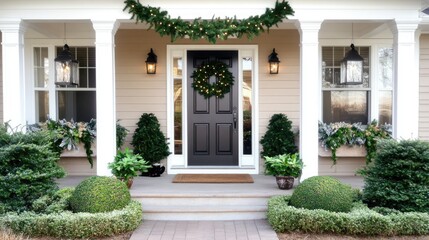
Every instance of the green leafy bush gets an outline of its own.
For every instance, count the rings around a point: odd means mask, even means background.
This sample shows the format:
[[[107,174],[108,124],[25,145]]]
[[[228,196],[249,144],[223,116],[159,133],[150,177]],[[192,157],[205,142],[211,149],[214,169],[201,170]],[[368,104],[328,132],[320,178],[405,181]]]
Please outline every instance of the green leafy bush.
[[[132,145],[136,154],[140,154],[145,160],[150,162],[151,164],[160,162],[164,158],[170,155],[168,145],[165,137],[160,128],[160,125],[156,116],[152,113],[144,113],[140,118],[135,131],[133,135],[132,141]]]
[[[288,176],[295,177],[295,178],[300,176],[303,167],[303,163],[301,159],[300,160],[299,155],[300,154],[297,153],[293,154],[285,154],[272,157],[265,157],[265,170],[266,174],[272,175],[275,176]]]
[[[86,212],[90,213],[107,212],[124,208],[130,201],[131,197],[126,185],[117,179],[111,177],[93,176],[82,181],[75,189],[70,199],[70,204],[73,212]]]
[[[25,212],[20,214],[14,213],[10,213],[0,217],[0,226],[4,226],[9,228],[16,232],[31,236],[50,236],[58,238],[74,239],[79,238],[87,238],[108,237],[132,231],[138,227],[142,219],[142,208],[140,203],[136,201],[132,201],[122,209],[104,213],[73,213],[69,211],[65,212],[49,214],[37,214],[33,212]]]
[[[45,132],[34,132],[25,134],[18,132],[8,134],[5,126],[0,126],[0,193],[1,211],[24,211],[30,208],[33,201],[57,189],[55,179],[66,176],[64,170],[57,165],[59,158],[58,152],[54,152],[51,144],[52,140],[51,136]]]
[[[399,142],[393,140],[389,141],[383,141],[378,144],[379,148],[373,165],[369,166],[361,172],[364,176],[365,186],[363,192],[363,200],[371,207],[377,206],[396,209],[405,212],[410,211],[425,212],[429,212],[429,143],[417,140],[404,140]]]
[[[294,135],[292,131],[292,122],[288,119],[286,115],[281,113],[279,114],[274,114],[271,118],[268,125],[267,130],[265,134],[262,138],[260,142],[264,150],[261,152],[262,156],[267,157],[265,156],[271,157],[284,154],[292,154],[297,152],[297,148],[295,142]]]
[[[349,186],[342,183],[338,180],[332,177],[326,176],[314,176],[316,177],[311,177],[303,181],[294,191],[290,200],[291,205],[298,208],[313,209],[322,209],[334,212],[349,212],[353,205],[353,201],[356,197],[356,192]]]
[[[112,174],[122,181],[126,182],[131,179],[137,176],[139,172],[147,172],[149,168],[153,167],[139,155],[134,153],[127,148],[123,151],[118,151],[118,152],[113,162],[108,165],[109,168],[112,169]]]
[[[370,209],[361,203],[354,203],[351,211],[347,213],[339,212],[332,212],[320,209],[312,210],[289,206],[290,196],[278,196],[271,198],[268,202],[268,212],[267,217],[270,224],[276,232],[283,232],[300,231],[310,233],[326,233],[356,235],[382,235],[386,236],[403,235],[424,235],[429,234],[429,214],[425,213],[399,213],[384,215],[378,213]]]
[[[60,213],[64,211],[69,211],[70,209],[70,199],[74,191],[74,188],[63,188],[51,195],[46,195],[34,201],[32,205],[32,210],[37,213],[42,213],[46,214],[55,213]]]

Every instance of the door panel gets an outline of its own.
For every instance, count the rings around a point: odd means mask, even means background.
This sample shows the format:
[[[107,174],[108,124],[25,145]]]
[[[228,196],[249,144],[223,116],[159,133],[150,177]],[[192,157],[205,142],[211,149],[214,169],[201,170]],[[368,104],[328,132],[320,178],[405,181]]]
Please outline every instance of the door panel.
[[[188,118],[188,138],[189,142],[188,147],[188,166],[238,166],[238,128],[237,124],[238,88],[238,51],[188,51],[187,58]],[[191,76],[194,70],[198,68],[201,64],[210,61],[220,61],[228,65],[230,71],[234,77],[234,84],[231,88],[231,91],[222,98],[218,98],[214,96],[206,99],[192,88],[192,84],[193,80]],[[213,75],[209,80],[211,84],[216,81],[215,77]]]

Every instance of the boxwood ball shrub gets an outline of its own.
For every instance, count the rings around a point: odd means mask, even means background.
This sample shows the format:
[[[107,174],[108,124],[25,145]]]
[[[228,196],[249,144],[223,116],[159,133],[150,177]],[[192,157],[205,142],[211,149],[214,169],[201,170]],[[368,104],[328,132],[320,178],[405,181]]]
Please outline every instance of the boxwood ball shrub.
[[[396,209],[405,212],[429,212],[429,143],[417,140],[404,140],[399,142],[392,140],[387,141],[383,141],[378,144],[378,149],[375,159],[374,164],[362,171],[364,178],[365,186],[363,192],[363,200],[371,207],[384,207]]]
[[[107,212],[124,208],[131,201],[131,197],[126,185],[117,179],[109,177],[93,176],[82,181],[75,189],[70,199],[70,203],[71,207],[74,212],[88,212],[90,213]]]
[[[313,209],[322,209],[334,212],[349,212],[353,205],[353,201],[356,197],[356,193],[349,185],[345,185],[335,178],[327,176],[314,176],[316,177],[311,177],[303,181],[294,191],[291,197],[290,202],[291,205],[298,208]]]

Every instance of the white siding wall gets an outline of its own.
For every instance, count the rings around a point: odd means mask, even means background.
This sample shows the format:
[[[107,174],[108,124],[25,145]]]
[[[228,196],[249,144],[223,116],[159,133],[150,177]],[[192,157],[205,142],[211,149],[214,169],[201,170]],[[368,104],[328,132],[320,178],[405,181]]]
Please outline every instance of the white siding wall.
[[[420,76],[419,99],[420,97],[419,104],[419,138],[425,140],[429,140],[429,34],[423,34],[420,38]]]
[[[0,31],[0,123],[3,123],[3,83],[2,62],[2,44],[1,46],[2,38],[2,34]]]

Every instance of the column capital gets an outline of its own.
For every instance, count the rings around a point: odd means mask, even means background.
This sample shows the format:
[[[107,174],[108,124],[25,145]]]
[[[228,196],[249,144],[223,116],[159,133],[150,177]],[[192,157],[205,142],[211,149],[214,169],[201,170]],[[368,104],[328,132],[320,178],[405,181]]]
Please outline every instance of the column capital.
[[[25,32],[27,28],[27,24],[21,19],[1,19],[0,17],[0,31],[5,32],[14,32],[18,31]]]
[[[112,34],[115,35],[117,30],[119,29],[120,23],[115,19],[91,19],[93,26],[94,30],[97,31],[112,31]]]
[[[390,28],[393,34],[398,34],[398,32],[415,32],[417,29],[421,20],[419,19],[396,19],[392,21],[391,21],[389,25]]]
[[[321,27],[323,20],[297,20],[299,21],[295,22],[296,27],[300,30],[298,31],[319,31]]]

